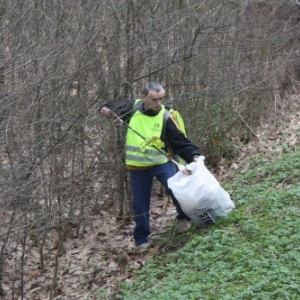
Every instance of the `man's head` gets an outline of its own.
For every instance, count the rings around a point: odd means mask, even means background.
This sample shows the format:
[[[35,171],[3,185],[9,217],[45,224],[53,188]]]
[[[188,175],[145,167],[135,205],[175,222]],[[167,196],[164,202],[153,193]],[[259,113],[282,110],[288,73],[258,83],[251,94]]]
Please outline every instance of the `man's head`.
[[[155,111],[158,111],[161,107],[161,103],[163,98],[165,94],[165,91],[161,85],[157,82],[150,82],[145,85],[143,90],[142,93],[142,100],[144,101],[145,109],[151,109]]]

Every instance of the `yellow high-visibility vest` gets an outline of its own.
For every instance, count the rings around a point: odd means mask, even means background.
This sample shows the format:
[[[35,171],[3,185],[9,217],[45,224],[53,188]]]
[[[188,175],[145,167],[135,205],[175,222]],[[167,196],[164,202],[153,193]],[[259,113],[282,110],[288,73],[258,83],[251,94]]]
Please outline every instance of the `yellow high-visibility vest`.
[[[162,104],[162,108],[159,113],[155,116],[148,116],[143,114],[138,110],[134,113],[129,122],[129,126],[136,130],[138,133],[146,139],[146,141],[138,135],[128,128],[126,138],[125,154],[126,164],[134,166],[143,167],[151,166],[165,163],[169,160],[165,156],[152,146],[150,145],[153,144],[163,151],[163,143],[160,138],[161,136],[163,125],[163,119],[165,108]]]

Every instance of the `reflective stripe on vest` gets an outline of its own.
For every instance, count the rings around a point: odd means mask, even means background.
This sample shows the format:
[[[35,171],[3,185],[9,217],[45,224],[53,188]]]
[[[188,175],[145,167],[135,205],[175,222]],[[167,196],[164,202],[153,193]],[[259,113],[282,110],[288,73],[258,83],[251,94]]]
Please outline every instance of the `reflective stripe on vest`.
[[[145,152],[141,152],[141,150],[139,147],[127,146],[125,147],[126,151],[126,160],[130,160],[131,161],[147,163],[147,165],[159,164],[165,161],[166,157],[160,153],[160,152],[153,148],[155,150],[146,149]]]
[[[168,160],[166,157],[152,146],[150,145],[145,145],[141,147],[145,142],[144,140],[135,133],[128,128],[126,138],[126,164],[136,166],[149,166],[166,163]],[[130,119],[129,126],[133,128],[138,131],[141,135],[147,139],[151,139],[153,137],[157,137],[160,139],[162,131],[163,123],[163,115],[165,109],[163,105],[161,111],[155,116],[149,116],[142,114],[138,109]],[[146,151],[142,151],[141,148],[144,150]]]

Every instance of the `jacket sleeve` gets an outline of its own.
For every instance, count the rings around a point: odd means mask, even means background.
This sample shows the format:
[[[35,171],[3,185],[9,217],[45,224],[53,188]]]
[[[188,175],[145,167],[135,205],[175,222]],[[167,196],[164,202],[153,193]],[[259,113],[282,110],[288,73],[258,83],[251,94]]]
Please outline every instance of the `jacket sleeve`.
[[[201,154],[200,152],[194,144],[187,138],[184,135],[176,126],[171,118],[168,118],[168,119],[166,123],[166,137],[168,141],[168,143],[172,149],[173,153],[178,155],[182,158],[188,163],[190,163],[193,161],[193,157],[197,155],[200,156]]]
[[[100,106],[100,111],[101,109],[101,108],[106,107],[110,109],[114,112],[119,116],[120,116],[123,121],[128,122],[129,122],[130,118],[131,118],[131,114],[135,101],[134,99],[130,99],[132,100],[128,100],[116,102],[111,101],[103,104],[103,105]]]

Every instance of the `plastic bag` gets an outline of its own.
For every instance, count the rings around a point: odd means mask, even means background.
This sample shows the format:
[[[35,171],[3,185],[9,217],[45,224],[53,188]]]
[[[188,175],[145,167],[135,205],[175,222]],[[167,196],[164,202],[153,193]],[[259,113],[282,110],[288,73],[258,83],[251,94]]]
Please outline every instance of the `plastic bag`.
[[[205,156],[200,156],[197,162],[193,162],[187,166],[191,171],[191,175],[187,175],[180,171],[168,180],[168,186],[172,191],[185,214],[191,218],[191,220],[200,225],[207,225],[215,223],[217,218],[225,216],[235,208],[235,206],[227,192],[221,187],[219,183],[206,167],[204,163]]]

